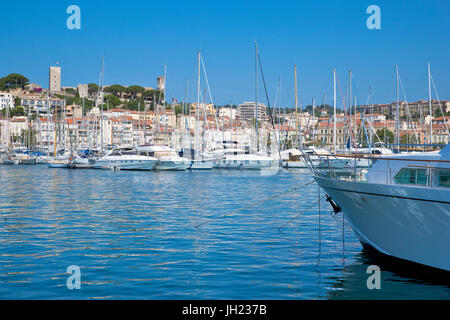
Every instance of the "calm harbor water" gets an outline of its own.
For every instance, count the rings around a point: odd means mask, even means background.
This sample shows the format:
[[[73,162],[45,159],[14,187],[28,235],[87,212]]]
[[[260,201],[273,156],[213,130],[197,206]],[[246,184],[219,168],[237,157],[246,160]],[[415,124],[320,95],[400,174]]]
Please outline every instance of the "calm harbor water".
[[[319,212],[317,203],[308,211],[302,211],[319,198],[319,190],[315,183],[272,199],[268,198],[311,181],[309,173],[301,170],[281,171],[274,175],[262,175],[258,172],[214,170],[207,172],[129,172],[125,171],[52,169],[39,166],[0,166],[0,299],[450,299],[450,287],[407,277],[394,270],[385,269],[381,264],[381,290],[369,290],[366,285],[368,265],[377,263],[362,248],[347,223],[343,237],[341,214],[331,215],[331,207],[324,200],[321,205],[319,235]],[[65,284],[69,275],[65,272],[69,265],[78,265],[81,271],[81,289],[69,290]]]

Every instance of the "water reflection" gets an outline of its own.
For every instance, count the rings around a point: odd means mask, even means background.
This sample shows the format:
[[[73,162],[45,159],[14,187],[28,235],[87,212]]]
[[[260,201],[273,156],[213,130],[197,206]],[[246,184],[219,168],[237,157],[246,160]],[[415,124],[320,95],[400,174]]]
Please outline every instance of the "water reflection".
[[[342,269],[342,277],[337,278],[335,277],[330,278],[334,281],[332,286],[333,290],[330,290],[327,295],[327,299],[399,299],[403,300],[408,299],[450,299],[450,284],[447,273],[429,268],[423,268],[396,260],[383,257],[369,249],[364,249],[356,254],[354,263],[346,266]],[[371,265],[376,265],[380,267],[381,273],[381,288],[369,290],[367,286],[367,279],[371,274],[367,274],[367,267]]]
[[[267,200],[274,195],[311,181],[308,172],[292,170],[265,177],[259,173],[221,170],[206,172],[139,172],[88,170],[61,170],[35,166],[26,167],[13,166],[0,168],[0,298],[41,299],[299,299],[371,298],[378,294],[386,299],[397,297],[399,292],[406,291],[409,297],[425,298],[429,293],[428,286],[383,269],[383,289],[376,294],[365,287],[367,265],[374,264],[367,259],[349,226],[345,225],[343,237],[341,216],[330,216],[331,209],[325,201],[321,206],[319,226],[319,207],[303,210],[318,200],[318,188],[316,184]],[[79,265],[82,273],[82,290],[67,290],[65,269],[72,264]],[[447,287],[431,286],[434,295],[442,297],[448,295]]]

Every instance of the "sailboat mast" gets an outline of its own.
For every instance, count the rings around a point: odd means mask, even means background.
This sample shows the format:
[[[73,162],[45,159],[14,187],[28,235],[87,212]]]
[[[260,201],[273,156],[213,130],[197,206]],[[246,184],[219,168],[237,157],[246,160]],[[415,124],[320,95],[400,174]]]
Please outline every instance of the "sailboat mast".
[[[299,138],[299,129],[298,116],[299,118],[298,109],[298,82],[297,67],[295,63],[294,67],[294,71],[295,93],[295,120],[296,128],[297,144],[299,149],[300,147],[301,138]],[[301,132],[300,130],[300,134],[301,136]]]
[[[164,66],[164,101],[163,108],[164,116],[166,116],[166,94],[167,76],[167,72],[166,63]],[[163,126],[163,144],[165,144],[166,134],[166,128],[167,124]]]
[[[398,65],[396,65],[396,137],[397,149],[397,153],[399,153],[399,145],[400,141],[399,136],[399,82]]]
[[[294,74],[295,98],[295,114],[296,126],[297,136],[298,134],[298,91],[297,74],[297,67],[295,63],[294,68]],[[298,142],[298,139],[297,140]]]
[[[333,72],[333,115],[334,113],[333,120],[334,124],[333,125],[333,144],[334,148],[333,150],[335,154],[336,152],[336,136],[337,138],[336,129],[337,125],[336,124],[336,84],[336,70],[334,67]]]
[[[54,157],[56,160],[57,144],[57,107],[55,104],[54,111],[55,109],[54,122]],[[50,108],[50,104],[48,107]]]
[[[371,106],[370,113],[371,114],[370,121],[371,126],[370,131],[370,147],[372,147],[373,143],[373,120],[374,122],[373,115],[373,104],[372,91],[372,87],[371,85],[369,89],[370,95],[370,102]]]
[[[432,109],[431,84],[431,77],[430,64],[428,61],[428,81],[429,99],[429,103],[430,121],[430,138],[429,142],[431,146],[432,144],[433,139],[432,114]]]
[[[311,140],[314,141],[314,118],[315,102],[315,95],[312,100],[312,116],[308,119],[311,119],[311,124],[312,130],[310,129],[308,127],[308,129],[311,134],[311,130],[312,131]]]
[[[100,85],[99,90],[99,96],[101,99],[101,105],[100,124],[100,137],[101,155],[103,152],[103,82],[104,62],[104,58],[102,55],[101,71],[99,85]]]
[[[258,123],[258,48],[256,40],[255,43],[255,132],[256,146],[258,152],[259,150],[259,142]]]
[[[196,161],[198,157],[197,157],[199,141],[198,142],[199,134],[198,129],[199,125],[199,121],[200,97],[200,66],[201,52],[199,49],[198,54],[198,59],[197,78],[197,103],[196,114],[195,133],[195,151],[194,149],[195,155],[195,156]]]
[[[352,142],[353,142],[353,135],[354,131],[352,124],[352,95],[351,91],[352,83],[352,73],[350,69],[349,74],[349,101],[350,119],[350,138]],[[355,121],[356,122],[356,114],[354,114]],[[351,143],[350,146],[351,149],[351,146],[353,143]],[[356,125],[356,123],[354,124]]]
[[[11,106],[7,105],[6,110],[6,119],[7,117],[6,124],[6,130],[5,134],[7,141],[6,145],[7,149],[7,153],[9,154],[10,148],[10,136],[9,132],[10,122],[10,107]]]

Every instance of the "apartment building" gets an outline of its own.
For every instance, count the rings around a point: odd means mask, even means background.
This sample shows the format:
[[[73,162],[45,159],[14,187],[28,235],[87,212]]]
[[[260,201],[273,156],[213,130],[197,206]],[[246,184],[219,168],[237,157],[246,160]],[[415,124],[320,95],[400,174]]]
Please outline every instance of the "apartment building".
[[[10,108],[10,109],[14,108],[14,96],[9,92],[0,92],[0,110],[2,110],[6,108]]]

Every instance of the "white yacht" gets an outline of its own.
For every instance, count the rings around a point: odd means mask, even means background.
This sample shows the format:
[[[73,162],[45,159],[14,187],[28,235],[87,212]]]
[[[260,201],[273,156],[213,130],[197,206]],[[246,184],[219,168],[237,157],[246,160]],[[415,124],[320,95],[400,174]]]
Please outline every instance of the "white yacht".
[[[112,150],[106,155],[96,160],[95,161],[94,168],[101,169],[109,169],[132,170],[150,170],[154,169],[158,161],[159,160],[155,158],[143,151],[137,151],[132,148],[117,148]]]
[[[20,165],[36,165],[36,157],[31,156],[27,154],[16,154],[16,158],[18,159]]]
[[[289,149],[280,152],[283,163],[283,168],[307,168],[307,164],[303,160],[301,151],[297,149]],[[330,152],[328,150],[320,148],[311,147],[307,149],[302,149],[303,153],[307,154],[314,165],[318,165],[323,158],[324,160],[324,156],[330,155]]]
[[[157,163],[154,170],[159,170],[182,171],[188,169],[191,161],[188,159],[179,156],[175,150],[167,146],[161,145],[148,145],[144,146],[137,146],[136,149],[140,152],[146,152],[157,160]]]
[[[369,156],[372,155],[382,156],[393,155],[392,150],[386,148],[380,147],[376,147],[372,148],[352,148],[345,150],[340,150],[333,154],[329,153],[328,154],[323,154],[319,161],[317,165],[318,167],[326,169],[330,168],[337,169],[343,169],[345,170],[357,168],[369,168],[373,163]]]
[[[73,160],[72,159],[71,167],[77,169],[87,169],[94,168],[96,160],[92,157],[88,157],[83,155],[82,156],[78,155],[79,156],[75,156]]]
[[[259,154],[251,154],[248,150],[236,148],[228,149],[224,149],[216,150],[210,153],[215,154],[216,162],[215,167],[222,169],[229,169],[252,170],[256,170],[271,167],[274,163],[275,160],[273,158]]]
[[[213,159],[201,158],[203,159],[191,160],[189,168],[191,170],[211,170],[214,166],[214,161]]]
[[[393,153],[390,149],[382,147],[375,147],[371,148],[352,148],[346,153],[361,155],[375,155],[380,156],[393,155]],[[373,163],[372,159],[371,159],[367,157],[363,157],[359,158],[351,158],[351,159],[347,161],[346,165],[351,168],[357,167],[358,168],[366,168],[370,167]]]
[[[310,167],[317,182],[325,191],[334,203],[337,211],[341,209],[363,246],[370,247],[385,255],[443,270],[450,271],[450,256],[448,247],[450,243],[450,144],[439,152],[417,153],[378,157],[372,166],[365,174],[353,179],[338,179],[331,168],[328,177],[324,175],[314,167]]]
[[[190,160],[190,164],[188,168],[190,170],[210,170],[213,168],[215,161],[214,157],[207,152],[202,152],[198,151],[197,154],[194,149],[188,148],[186,148],[182,150],[181,156]]]
[[[53,159],[47,162],[47,166],[50,168],[70,168],[71,162],[68,158],[64,159],[60,158],[62,159]]]

